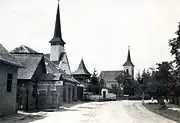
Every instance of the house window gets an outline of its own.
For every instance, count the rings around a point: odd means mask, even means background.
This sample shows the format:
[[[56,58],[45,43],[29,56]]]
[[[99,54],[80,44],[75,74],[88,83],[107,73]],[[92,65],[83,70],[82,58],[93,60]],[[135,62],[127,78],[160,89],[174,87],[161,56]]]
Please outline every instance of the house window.
[[[11,92],[12,88],[12,83],[13,75],[9,73],[7,76],[7,92]]]

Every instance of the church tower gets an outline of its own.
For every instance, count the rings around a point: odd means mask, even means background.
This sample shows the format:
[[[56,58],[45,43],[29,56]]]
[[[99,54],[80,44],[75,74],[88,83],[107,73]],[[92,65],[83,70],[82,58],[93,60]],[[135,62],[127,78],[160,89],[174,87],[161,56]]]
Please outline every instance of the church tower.
[[[124,71],[128,73],[128,74],[132,76],[133,79],[134,77],[134,66],[131,60],[130,52],[130,48],[128,46],[128,52],[127,59],[123,66],[124,67]]]
[[[54,32],[54,36],[51,40],[50,42],[51,46],[50,51],[50,61],[57,62],[59,61],[60,57],[60,56],[64,51],[64,45],[65,43],[62,38],[61,30],[60,15],[59,5],[59,1],[58,0],[58,4],[56,16],[55,27]]]

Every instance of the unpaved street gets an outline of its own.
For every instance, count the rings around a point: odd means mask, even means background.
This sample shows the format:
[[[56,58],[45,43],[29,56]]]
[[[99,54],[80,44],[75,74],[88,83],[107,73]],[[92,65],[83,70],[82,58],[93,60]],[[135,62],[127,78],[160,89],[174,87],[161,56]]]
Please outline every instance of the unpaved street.
[[[25,119],[20,121],[16,121],[19,123],[176,123],[173,121],[171,121],[167,119],[157,115],[149,111],[145,108],[142,106],[140,101],[114,101],[110,102],[93,102],[89,103],[79,104],[73,107],[69,108],[64,111],[53,112],[49,112],[45,118],[39,119],[33,121],[29,119]]]

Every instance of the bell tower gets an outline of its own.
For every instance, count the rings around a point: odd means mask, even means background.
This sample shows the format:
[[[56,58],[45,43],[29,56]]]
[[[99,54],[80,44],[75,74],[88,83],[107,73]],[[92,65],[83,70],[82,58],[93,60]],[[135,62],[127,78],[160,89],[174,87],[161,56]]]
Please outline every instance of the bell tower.
[[[59,4],[59,0],[58,0],[58,4],[56,16],[55,27],[54,32],[54,36],[51,40],[50,42],[51,46],[50,51],[50,61],[57,61],[55,62],[59,61],[59,59],[62,52],[63,54],[64,50],[64,45],[65,43],[62,38],[61,30],[60,15]]]
[[[133,77],[131,78],[134,78],[134,66],[131,60],[130,52],[130,48],[128,45],[128,53],[126,62],[123,64],[124,70],[126,72]]]

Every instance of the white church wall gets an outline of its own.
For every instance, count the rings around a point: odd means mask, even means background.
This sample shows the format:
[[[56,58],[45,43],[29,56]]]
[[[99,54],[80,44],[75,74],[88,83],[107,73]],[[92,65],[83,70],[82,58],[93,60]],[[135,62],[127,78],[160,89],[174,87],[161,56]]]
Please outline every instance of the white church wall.
[[[61,53],[64,52],[64,47],[59,45],[51,45],[50,54],[50,60],[53,61],[58,61]]]

